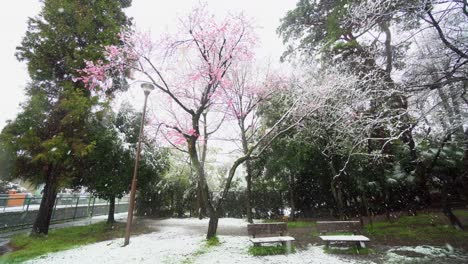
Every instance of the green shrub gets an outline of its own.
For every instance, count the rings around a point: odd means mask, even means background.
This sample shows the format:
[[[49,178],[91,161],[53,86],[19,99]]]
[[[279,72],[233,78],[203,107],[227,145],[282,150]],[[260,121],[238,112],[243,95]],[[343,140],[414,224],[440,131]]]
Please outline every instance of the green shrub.
[[[366,255],[374,253],[375,252],[371,249],[367,248],[358,248],[357,246],[353,246],[351,247],[343,248],[329,247],[325,247],[324,251],[329,254],[336,254],[355,255]]]
[[[295,248],[292,244],[291,247],[291,252],[287,252],[287,246],[279,245],[275,246],[251,246],[248,251],[250,255],[257,256],[276,255],[284,254],[289,253],[293,253],[295,252]]]

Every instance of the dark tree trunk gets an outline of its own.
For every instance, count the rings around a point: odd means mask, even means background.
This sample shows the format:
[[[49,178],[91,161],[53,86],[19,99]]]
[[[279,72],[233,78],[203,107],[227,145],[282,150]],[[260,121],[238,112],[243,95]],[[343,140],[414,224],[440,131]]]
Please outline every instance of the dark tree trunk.
[[[291,209],[290,220],[293,221],[295,220],[295,201],[294,184],[294,175],[291,174],[290,177],[290,182],[289,191],[290,197],[289,196],[290,203],[289,201]]]
[[[430,203],[431,205],[431,199],[430,195],[428,178],[427,174],[427,170],[426,166],[423,162],[419,162],[417,165],[416,173],[416,178],[418,189],[418,195],[419,199],[418,203],[424,205],[422,206],[427,207]]]
[[[459,191],[460,196],[464,199],[466,204],[468,204],[468,128],[467,128],[464,133],[464,140],[463,144],[464,150],[463,164],[463,168],[462,172],[457,178],[455,183]]]
[[[442,175],[441,179],[442,184],[442,195],[443,211],[444,215],[446,215],[450,222],[452,226],[458,230],[462,230],[464,229],[462,224],[455,214],[454,215],[450,204],[449,191],[451,183],[451,182],[448,175]]]
[[[210,216],[208,229],[206,238],[209,239],[216,236],[218,224],[218,220],[219,220],[218,216],[216,212],[212,212],[214,213]]]
[[[197,209],[198,217],[200,220],[206,216],[206,210],[205,203],[204,200],[203,202],[202,191],[200,183],[197,183],[197,203],[198,211]]]
[[[369,208],[370,210],[369,206],[368,201],[364,193],[363,195],[362,193],[361,198],[361,215],[365,216],[369,219],[369,223],[372,227],[373,225],[373,220]],[[362,222],[361,225],[365,224],[363,220]]]
[[[218,217],[216,209],[211,202],[211,198],[209,192],[208,187],[205,176],[203,167],[198,158],[196,147],[196,138],[192,137],[187,139],[188,145],[188,151],[190,158],[192,166],[196,174],[199,192],[202,203],[204,206],[209,217],[210,217],[208,230],[207,237],[208,239],[216,235],[218,221]]]
[[[251,206],[252,200],[251,194],[252,184],[252,170],[250,160],[245,161],[246,175],[246,202],[245,200],[246,214],[247,220],[249,223],[253,223],[252,214],[252,204]],[[245,155],[249,152],[248,146],[248,142],[246,132],[247,134],[245,127],[243,118],[242,117],[239,121],[239,125],[241,132],[242,146],[243,150],[243,154]]]
[[[57,195],[57,180],[56,173],[53,167],[49,166],[47,173],[47,178],[46,183],[44,187],[43,194],[40,205],[39,210],[32,228],[31,234],[32,236],[41,235],[47,235],[48,233],[54,207]]]
[[[107,222],[108,224],[112,224],[115,223],[114,212],[115,214],[115,197],[111,197],[109,200],[109,208]]]
[[[332,174],[332,178],[330,184],[331,191],[334,199],[336,203],[337,209],[338,214],[341,220],[345,219],[344,211],[344,207],[342,194],[341,173],[342,172],[340,172],[339,176],[334,164],[333,157],[330,157],[329,163],[329,167]]]
[[[253,223],[252,211],[251,200],[251,192],[252,178],[250,165],[250,161],[246,161],[246,168],[247,172],[246,179],[247,186],[246,187],[246,201],[245,199],[246,213],[247,220],[249,223]]]

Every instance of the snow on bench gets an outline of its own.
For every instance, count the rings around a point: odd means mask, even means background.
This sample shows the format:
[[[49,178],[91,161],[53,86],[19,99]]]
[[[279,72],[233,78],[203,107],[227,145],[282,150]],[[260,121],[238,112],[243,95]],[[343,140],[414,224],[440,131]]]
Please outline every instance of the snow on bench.
[[[269,237],[255,238],[251,238],[250,241],[251,241],[255,244],[268,243],[280,242],[284,242],[295,241],[295,240],[293,237],[289,236],[282,236],[278,237]]]
[[[282,243],[283,245],[287,245],[296,240],[290,236],[282,236],[287,233],[287,223],[281,222],[276,223],[249,224],[247,227],[248,234],[252,236],[250,240],[254,245],[254,246],[263,244],[264,243]],[[280,236],[270,236],[273,235],[279,235]],[[263,237],[255,237],[259,235]]]
[[[370,239],[362,235],[355,235],[361,232],[361,225],[359,221],[317,221],[317,229],[320,234],[324,233],[333,232],[352,232],[354,235],[325,235],[319,236],[326,244],[328,247],[330,242],[356,242],[358,248],[365,248],[365,242],[369,242]]]

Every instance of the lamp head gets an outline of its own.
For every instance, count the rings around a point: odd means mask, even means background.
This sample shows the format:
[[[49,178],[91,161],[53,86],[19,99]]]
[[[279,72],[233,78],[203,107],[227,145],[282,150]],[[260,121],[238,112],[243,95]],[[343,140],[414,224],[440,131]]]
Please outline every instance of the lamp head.
[[[141,88],[142,88],[145,94],[145,95],[149,95],[149,94],[153,89],[154,91],[154,85],[150,83],[146,82],[141,84]]]

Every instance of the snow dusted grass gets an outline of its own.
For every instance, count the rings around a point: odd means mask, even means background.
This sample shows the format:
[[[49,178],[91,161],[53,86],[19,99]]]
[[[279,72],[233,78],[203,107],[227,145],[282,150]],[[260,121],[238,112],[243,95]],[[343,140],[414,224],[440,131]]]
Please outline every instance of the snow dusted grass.
[[[314,246],[310,245],[304,249],[297,248],[295,253],[269,256],[253,256],[248,252],[252,245],[245,229],[245,235],[218,235],[218,241],[213,240],[208,242],[205,238],[205,229],[208,224],[208,219],[166,219],[164,220],[148,220],[148,224],[157,228],[157,232],[131,237],[130,245],[123,247],[123,239],[117,239],[95,243],[51,254],[31,260],[26,263],[37,264],[87,264],[98,264],[159,263],[169,264],[173,263],[196,264],[227,263],[257,264],[315,263],[330,264],[353,263],[375,263],[368,259],[361,257],[331,254],[326,253],[323,246]],[[387,253],[382,255],[379,263],[407,263],[413,261],[422,261],[428,263],[468,263],[465,255],[457,253],[451,247],[443,248],[424,246],[406,247],[391,248]],[[219,219],[219,230],[236,229],[242,233],[247,224],[243,219]],[[432,258],[443,262],[431,262]],[[453,262],[444,262],[448,260]]]
[[[387,251],[385,262],[390,264],[397,263],[468,263],[468,257],[459,252],[455,251],[452,247],[448,245],[445,248],[441,247],[436,247],[424,245],[423,246],[409,247],[400,247],[391,249]]]
[[[29,234],[20,234],[14,235],[11,239],[11,246],[16,250],[0,257],[0,263],[20,263],[26,260],[33,258],[52,252],[60,251],[72,248],[78,246],[97,242],[123,236],[125,228],[125,223],[116,223],[112,225],[107,224],[104,222],[94,224],[85,226],[77,226],[51,230],[47,237],[30,237]],[[134,233],[143,233],[150,230],[144,228],[138,227],[134,229]]]
[[[313,263],[330,264],[353,263],[367,263],[365,262],[354,262],[350,260],[343,259],[337,256],[327,254],[323,252],[323,247],[311,246],[305,250],[297,250],[296,253],[282,255],[264,256],[253,256],[248,253],[248,250],[251,244],[247,236],[240,237],[238,236],[220,236],[221,245],[200,256],[194,260],[193,264],[214,263],[241,263],[245,264],[282,263]]]
[[[334,247],[329,247],[324,249],[325,252],[331,254],[338,254],[357,255],[366,255],[374,253],[374,250],[370,248],[358,248],[355,246],[352,246],[348,247],[344,247],[340,248]]]
[[[183,234],[183,230],[179,229],[174,229],[169,231],[153,233],[144,235],[131,237],[130,244],[122,248],[123,242],[122,238],[109,241],[105,241],[49,255],[42,258],[32,260],[26,263],[43,264],[54,263],[61,264],[65,263],[69,264],[96,263],[97,260],[99,264],[112,263],[126,263],[180,263],[187,257],[196,251],[198,247],[203,241],[202,237],[194,237]]]

